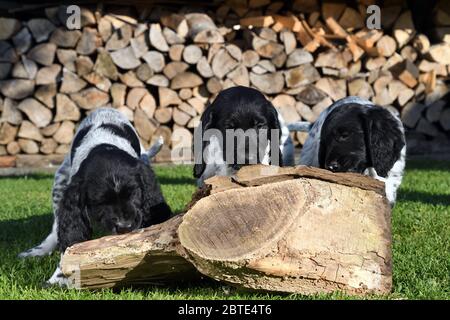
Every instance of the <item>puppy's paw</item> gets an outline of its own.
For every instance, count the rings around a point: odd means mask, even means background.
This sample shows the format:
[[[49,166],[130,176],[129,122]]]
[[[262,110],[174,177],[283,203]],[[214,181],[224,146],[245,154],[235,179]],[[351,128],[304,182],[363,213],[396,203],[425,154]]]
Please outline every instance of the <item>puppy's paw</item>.
[[[45,282],[44,287],[53,287],[68,288],[72,288],[76,287],[74,284],[74,279],[69,278],[64,275],[61,270],[59,266],[57,268],[53,274],[50,279]]]
[[[38,257],[45,256],[45,255],[49,255],[52,253],[40,247],[35,247],[22,252],[18,254],[18,258]]]

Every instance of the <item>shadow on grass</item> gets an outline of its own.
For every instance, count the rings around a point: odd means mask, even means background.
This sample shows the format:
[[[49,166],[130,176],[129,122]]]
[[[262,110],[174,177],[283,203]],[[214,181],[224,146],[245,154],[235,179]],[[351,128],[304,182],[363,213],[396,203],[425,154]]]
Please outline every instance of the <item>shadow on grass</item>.
[[[414,191],[402,190],[399,194],[398,201],[409,201],[422,203],[427,204],[437,205],[450,206],[450,196],[445,194],[436,194],[419,191]]]
[[[157,178],[160,184],[167,185],[182,185],[180,184],[189,185],[195,185],[195,180],[194,178],[182,177],[172,177],[162,176],[158,176]]]
[[[435,171],[450,170],[450,158],[449,161],[437,160],[407,160],[406,163],[406,170],[431,170]]]
[[[51,230],[53,219],[53,214],[49,214],[34,216],[25,218],[10,220],[4,220],[0,221],[0,242],[7,244],[11,242],[22,243],[26,246],[26,244],[34,241],[36,245],[46,237]]]

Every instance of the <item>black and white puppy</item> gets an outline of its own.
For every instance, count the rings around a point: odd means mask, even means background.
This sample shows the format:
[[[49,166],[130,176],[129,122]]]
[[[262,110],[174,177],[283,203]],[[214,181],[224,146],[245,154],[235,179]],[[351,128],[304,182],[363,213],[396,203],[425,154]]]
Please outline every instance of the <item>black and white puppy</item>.
[[[200,124],[194,132],[194,177],[198,178],[198,185],[201,186],[206,179],[216,175],[229,176],[235,173],[242,165],[259,163],[277,165],[294,165],[294,149],[292,141],[289,135],[289,131],[281,115],[262,93],[255,89],[241,86],[237,86],[223,90],[202,114]],[[232,132],[237,135],[252,132],[256,134],[241,138],[227,135],[227,132]],[[271,144],[271,137],[276,143]],[[232,156],[228,155],[231,150]]]
[[[395,204],[397,190],[401,183],[405,164],[406,147],[403,124],[400,120],[385,108],[378,106],[367,100],[357,97],[351,96],[337,101],[321,113],[317,120],[310,129],[301,153],[300,164],[328,169],[334,172],[354,172],[368,175],[385,182],[386,195],[391,205]],[[294,128],[291,124],[290,129]]]
[[[163,222],[170,217],[171,211],[164,199],[154,173],[149,165],[149,159],[155,155],[161,147],[161,141],[155,144],[149,151],[145,152],[131,123],[118,110],[102,108],[93,112],[82,121],[73,140],[70,151],[56,173],[52,190],[54,221],[51,233],[41,244],[20,254],[19,257],[40,256],[49,254],[57,248],[62,254],[67,247],[79,242],[89,240],[96,230],[113,234],[125,233],[140,228]],[[58,268],[47,283],[65,285],[67,281]]]

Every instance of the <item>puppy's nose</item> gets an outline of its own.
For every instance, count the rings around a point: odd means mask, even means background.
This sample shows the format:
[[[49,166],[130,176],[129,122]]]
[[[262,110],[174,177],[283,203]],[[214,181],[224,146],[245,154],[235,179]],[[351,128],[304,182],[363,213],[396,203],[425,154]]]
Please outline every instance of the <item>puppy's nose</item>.
[[[131,231],[132,223],[124,222],[116,222],[115,226],[117,233],[122,234],[122,233],[126,233]]]
[[[337,161],[333,161],[331,162],[330,162],[326,168],[331,171],[336,172],[340,167]]]

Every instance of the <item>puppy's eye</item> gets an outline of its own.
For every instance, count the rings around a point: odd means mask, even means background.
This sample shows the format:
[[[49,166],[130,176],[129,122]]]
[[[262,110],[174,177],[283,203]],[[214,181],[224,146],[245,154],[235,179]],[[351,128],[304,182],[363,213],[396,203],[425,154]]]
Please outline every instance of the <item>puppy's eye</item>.
[[[338,141],[343,142],[341,141],[346,141],[350,136],[349,132],[343,131],[336,135]]]

